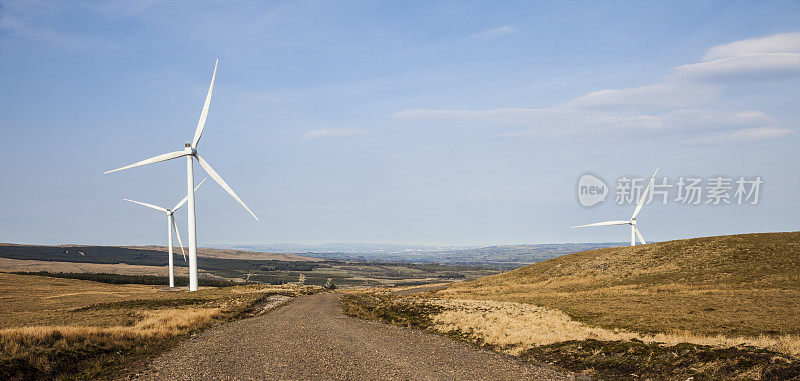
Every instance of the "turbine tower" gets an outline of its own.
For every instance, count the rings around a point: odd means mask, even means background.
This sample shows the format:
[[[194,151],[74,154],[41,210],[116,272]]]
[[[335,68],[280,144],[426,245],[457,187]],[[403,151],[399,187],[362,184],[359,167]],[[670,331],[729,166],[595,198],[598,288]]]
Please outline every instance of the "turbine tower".
[[[185,143],[184,149],[160,155],[119,168],[104,173],[109,173],[186,156],[187,170],[188,216],[189,254],[189,275],[190,280],[189,291],[198,291],[197,251],[194,188],[193,163],[195,158],[205,171],[258,221],[255,215],[211,166],[197,153],[197,146],[203,131],[209,109],[218,63],[217,59],[211,82],[193,139],[191,143]]]
[[[637,216],[642,209],[645,199],[654,183],[655,177],[659,169],[657,168],[641,197],[630,219],[626,221],[610,221],[570,227],[573,228],[599,226],[624,225],[631,225],[631,246],[635,246],[637,237],[642,244],[647,244],[637,227]]]
[[[186,203],[188,199],[188,193],[182,200],[171,209],[167,209],[162,207],[146,203],[128,199],[124,199],[124,200],[157,210],[165,212],[167,216],[168,228],[168,248],[169,282],[169,286],[170,288],[174,287],[174,272],[173,249],[172,229],[174,228],[185,262],[186,260],[186,256],[183,247],[178,228],[174,220],[173,215],[176,211]],[[193,189],[197,190],[206,179],[205,178]]]

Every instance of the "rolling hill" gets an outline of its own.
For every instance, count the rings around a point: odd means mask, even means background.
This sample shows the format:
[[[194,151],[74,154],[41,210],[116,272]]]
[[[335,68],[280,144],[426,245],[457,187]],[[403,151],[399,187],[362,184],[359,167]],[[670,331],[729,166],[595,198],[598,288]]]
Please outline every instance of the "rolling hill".
[[[630,247],[605,248],[565,255],[507,272],[455,285],[436,294],[441,297],[521,302],[560,310],[577,320],[593,325],[609,328],[621,328],[641,332],[688,332],[707,335],[796,335],[800,333],[800,262],[800,232],[787,232],[722,236],[670,241]]]

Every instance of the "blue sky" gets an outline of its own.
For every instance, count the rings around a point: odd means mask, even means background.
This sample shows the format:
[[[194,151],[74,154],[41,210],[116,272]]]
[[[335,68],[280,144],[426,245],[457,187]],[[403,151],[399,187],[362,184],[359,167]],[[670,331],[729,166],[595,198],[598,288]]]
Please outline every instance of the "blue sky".
[[[220,59],[214,95],[200,151],[262,220],[257,223],[216,184],[207,182],[198,192],[198,244],[364,242],[458,245],[564,242],[623,241],[629,236],[625,227],[568,229],[573,225],[628,217],[634,207],[608,202],[583,209],[576,200],[577,177],[589,171],[611,182],[624,175],[648,177],[657,166],[671,181],[680,176],[763,177],[759,205],[647,205],[638,220],[645,238],[656,240],[749,232],[798,230],[800,175],[800,1],[576,2],[397,2],[393,1],[187,2],[124,1],[90,2],[0,1],[0,241],[25,243],[164,244],[163,215],[121,201],[125,197],[166,206],[176,203],[185,193],[185,164],[181,159],[103,176],[107,170],[182,147],[193,135],[215,60]],[[185,235],[185,210],[177,215]]]

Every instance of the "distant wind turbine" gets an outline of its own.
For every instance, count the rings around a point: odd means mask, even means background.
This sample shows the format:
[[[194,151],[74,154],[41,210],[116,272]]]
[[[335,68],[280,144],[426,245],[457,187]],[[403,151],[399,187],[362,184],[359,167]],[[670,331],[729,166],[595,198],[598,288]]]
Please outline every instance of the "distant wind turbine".
[[[176,234],[184,260],[186,262],[186,256],[183,247],[178,228],[174,220],[173,215],[176,211],[186,203],[188,199],[188,194],[177,204],[171,209],[167,209],[162,207],[142,202],[126,199],[124,200],[157,210],[165,212],[167,216],[168,228],[168,253],[169,257],[168,261],[169,267],[169,287],[174,287],[174,273],[173,250],[173,244],[172,233],[173,227]],[[204,178],[193,190],[197,190],[203,183],[206,179]]]
[[[626,221],[610,221],[570,227],[572,228],[619,225],[631,225],[631,246],[635,246],[637,237],[642,244],[647,244],[637,227],[637,216],[642,208],[647,195],[654,183],[655,177],[659,169],[657,168],[641,197],[630,219]]]
[[[196,149],[204,128],[208,114],[218,63],[217,59],[211,82],[193,139],[191,143],[185,143],[184,150],[172,152],[160,155],[123,167],[105,172],[109,173],[186,156],[187,168],[188,220],[189,248],[189,276],[190,280],[189,291],[198,291],[197,249],[196,238],[196,222],[194,192],[193,159],[196,159],[202,168],[258,221],[255,215],[211,166],[198,153]]]

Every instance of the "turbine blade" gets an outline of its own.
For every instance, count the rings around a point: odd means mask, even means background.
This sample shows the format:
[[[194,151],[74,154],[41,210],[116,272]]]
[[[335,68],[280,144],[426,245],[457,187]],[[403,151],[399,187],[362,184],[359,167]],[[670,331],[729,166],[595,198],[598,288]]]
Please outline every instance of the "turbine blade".
[[[188,200],[188,195],[187,195],[171,210],[174,212],[184,205]],[[205,178],[194,188],[195,192],[203,183],[207,178]]]
[[[206,121],[212,95],[217,67],[218,63],[218,59],[217,59],[212,77],[211,83],[207,94],[203,108],[201,114],[191,146],[196,148],[203,131]]]
[[[132,200],[128,199],[123,199],[126,201],[138,204],[157,210],[164,212],[167,212],[167,209],[157,206],[150,204]]]
[[[220,176],[199,154],[194,154],[199,163],[210,176],[221,186],[237,201],[258,221],[258,219],[255,215],[236,194],[224,180]]]
[[[572,228],[585,227],[600,226],[621,225],[629,224],[629,221],[608,221],[606,222],[602,222],[590,224],[575,226],[570,227]]]
[[[179,242],[179,244],[184,260],[185,261],[186,261],[186,257],[184,249],[182,243],[177,225],[174,218],[173,217],[172,221],[174,229],[176,233],[177,238]]]
[[[659,169],[657,168],[650,180],[647,187],[643,193],[631,218],[632,219],[636,217],[641,210],[643,206],[645,200],[648,193],[652,187],[653,186],[655,177]]]
[[[106,174],[122,170],[140,166],[155,163],[172,159],[180,157],[186,154],[184,151],[176,151],[160,155],[144,160],[134,163],[133,164],[105,172],[104,174]]]
[[[643,237],[639,231],[638,228],[634,227],[634,230],[639,240],[642,244],[646,244],[646,243]]]

